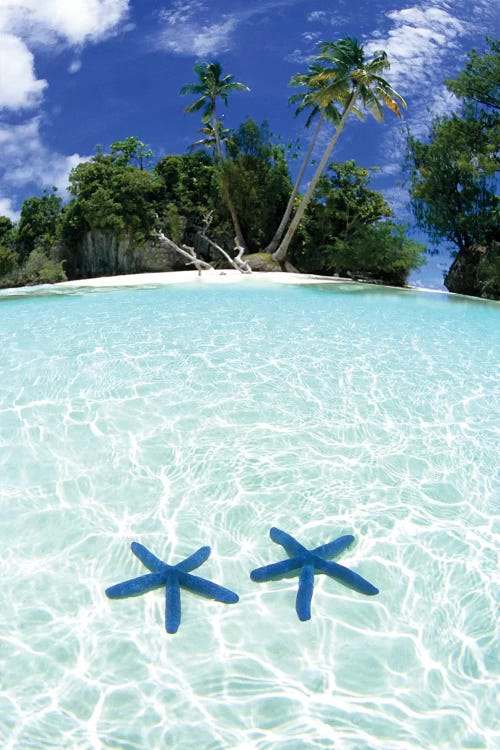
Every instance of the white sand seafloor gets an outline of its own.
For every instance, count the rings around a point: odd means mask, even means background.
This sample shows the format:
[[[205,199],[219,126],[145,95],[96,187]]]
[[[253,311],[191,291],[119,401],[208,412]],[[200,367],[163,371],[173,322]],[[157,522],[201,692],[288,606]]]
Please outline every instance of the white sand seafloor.
[[[0,499],[4,547],[0,565],[0,750],[76,749],[81,750],[237,750],[497,750],[499,746],[497,684],[500,675],[498,601],[498,425],[500,416],[498,309],[487,300],[419,294],[415,291],[302,274],[191,270],[89,279],[0,291]],[[249,571],[280,560],[283,552],[269,539],[272,526],[288,531],[309,549],[347,533],[356,539],[339,561],[380,589],[377,598],[363,597],[325,576],[317,577],[311,620],[301,623],[295,611],[297,579],[255,583]],[[116,602],[105,596],[107,587],[147,573],[130,550],[131,541],[138,541],[171,565],[209,544],[213,552],[199,574],[239,594],[240,603],[229,606],[182,592],[182,625],[175,636],[166,635],[164,591]]]

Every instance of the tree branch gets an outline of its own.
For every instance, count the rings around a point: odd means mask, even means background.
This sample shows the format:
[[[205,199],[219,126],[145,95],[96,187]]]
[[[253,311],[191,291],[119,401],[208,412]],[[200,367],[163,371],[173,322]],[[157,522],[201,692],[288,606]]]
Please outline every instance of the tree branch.
[[[227,252],[219,245],[204,234],[199,235],[221,253],[235,269],[243,273],[251,274],[252,270],[246,261],[242,261],[242,256],[246,250],[242,246],[238,244],[237,238],[235,238],[235,247],[238,251],[236,258],[231,258]]]
[[[160,231],[157,234],[158,239],[179,254],[188,259],[187,265],[194,265],[200,276],[203,269],[210,270],[214,270],[210,264],[198,258],[193,248],[185,245],[179,246]]]

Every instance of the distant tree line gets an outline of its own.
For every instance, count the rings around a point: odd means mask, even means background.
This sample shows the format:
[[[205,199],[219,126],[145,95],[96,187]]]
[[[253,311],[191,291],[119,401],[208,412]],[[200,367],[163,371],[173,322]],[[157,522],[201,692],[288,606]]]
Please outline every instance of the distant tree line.
[[[225,128],[217,115],[217,102],[227,103],[230,93],[248,90],[214,62],[195,66],[196,81],[180,91],[197,97],[185,110],[201,113],[201,136],[185,154],[165,156],[155,162],[151,151],[136,135],[113,143],[105,154],[100,147],[92,159],[75,167],[69,175],[70,201],[64,205],[55,189],[24,201],[17,225],[0,216],[0,286],[11,286],[161,268],[158,252],[158,237],[168,237],[171,245],[185,248],[216,265],[228,265],[224,257],[213,249],[218,247],[231,257],[243,251],[251,266],[327,274],[350,275],[403,286],[411,270],[424,263],[424,246],[409,240],[382,195],[370,188],[370,172],[351,160],[344,163],[331,161],[331,153],[351,114],[361,117],[365,108],[380,120],[384,105],[398,116],[405,102],[381,75],[389,65],[385,52],[376,52],[371,60],[366,60],[362,46],[348,37],[335,43],[320,43],[317,56],[306,73],[293,76],[291,83],[301,90],[291,98],[298,112],[308,111],[307,127],[315,123],[315,134],[293,185],[288,165],[295,149],[286,146],[269,131],[268,125],[249,118],[233,129]],[[412,181],[412,198],[419,225],[442,237],[427,216],[434,196],[419,189],[423,173],[418,160],[435,136],[434,130],[428,144],[421,144],[409,135],[407,165]],[[332,130],[330,141],[304,193],[300,190],[318,133],[326,127]],[[485,145],[470,179],[489,184],[491,152]],[[499,208],[493,199],[483,199],[479,221],[493,226],[492,213]],[[484,127],[491,130],[495,120],[482,102],[481,111],[490,118]],[[180,255],[169,263],[174,268],[185,268],[185,259]]]

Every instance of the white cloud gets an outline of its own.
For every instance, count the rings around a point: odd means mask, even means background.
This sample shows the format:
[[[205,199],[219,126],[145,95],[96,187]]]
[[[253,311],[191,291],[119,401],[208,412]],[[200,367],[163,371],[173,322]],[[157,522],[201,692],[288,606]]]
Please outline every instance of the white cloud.
[[[40,101],[43,91],[47,85],[46,81],[37,79],[34,70],[34,59],[32,54],[21,39],[10,34],[0,32],[0,109],[5,108],[16,110],[35,106]]]
[[[305,51],[297,48],[284,57],[285,61],[296,64],[301,64],[301,65],[310,63],[312,60],[312,55]]]
[[[206,4],[197,0],[186,1],[176,0],[171,9],[160,11],[160,21],[164,26],[158,37],[158,45],[161,49],[178,54],[200,57],[223,53],[232,47],[232,34],[240,22],[237,16],[222,16],[218,22],[214,23],[209,20],[212,16],[207,10]]]
[[[68,68],[68,72],[71,74],[75,74],[76,73],[81,69],[82,65],[81,59],[77,58],[75,58],[70,64]]]
[[[40,103],[43,90],[48,85],[46,81],[37,78],[33,51],[42,46],[50,46],[53,51],[60,44],[80,47],[87,42],[95,42],[109,36],[127,16],[130,0],[0,0],[0,109],[17,110],[35,106]]]
[[[311,22],[315,22],[324,23],[328,21],[331,15],[325,11],[313,11],[307,15],[307,21]]]
[[[231,18],[219,23],[200,26],[183,23],[178,27],[166,27],[159,37],[159,44],[162,49],[178,54],[199,57],[210,56],[228,51],[232,45],[232,33],[237,25],[236,20]]]
[[[306,32],[302,33],[302,38],[307,42],[314,42],[318,41],[321,37],[321,32]]]
[[[232,49],[236,30],[249,20],[257,16],[269,15],[275,9],[295,4],[296,0],[267,0],[251,4],[245,9],[226,13],[219,11],[215,23],[213,7],[207,0],[174,0],[170,7],[159,12],[159,20],[162,28],[158,34],[156,42],[159,49],[181,55],[193,56],[200,58],[224,53]]]
[[[486,30],[492,19],[494,2],[490,0],[478,0],[472,5],[466,0],[455,0],[453,4],[444,0],[424,0],[410,6],[388,12],[385,16],[388,27],[381,26],[373,32],[364,47],[368,56],[378,49],[384,49],[387,53],[392,66],[385,77],[407,99],[408,109],[404,116],[405,122],[410,128],[412,135],[419,139],[426,138],[433,117],[450,114],[458,109],[460,103],[446,88],[443,79],[460,68],[464,59],[464,41]],[[399,168],[404,158],[405,139],[399,128],[401,124],[392,121],[381,141],[381,151],[385,165],[385,175]],[[400,216],[405,214],[405,201],[408,197],[404,188],[392,189],[392,193],[382,192]]]
[[[40,133],[40,117],[35,117],[21,125],[11,126],[0,125],[0,150],[3,156],[2,163],[3,175],[0,169],[0,177],[4,192],[7,188],[12,191],[30,183],[36,184],[39,188],[56,186],[63,194],[68,186],[67,177],[70,170],[79,163],[90,158],[76,154],[66,156],[52,151],[43,144]]]
[[[368,55],[382,47],[387,53],[391,64],[390,79],[394,85],[410,89],[415,85],[420,85],[430,81],[442,64],[443,60],[452,50],[456,49],[458,40],[466,31],[464,22],[444,9],[430,5],[414,5],[414,6],[392,11],[386,14],[392,26],[384,40],[378,32],[376,39],[368,42],[365,48]]]
[[[13,222],[17,222],[19,218],[20,212],[15,210],[13,206],[12,200],[8,198],[0,198],[0,216],[4,216],[8,218]]]
[[[28,39],[35,44],[52,44],[56,41],[62,41],[71,45],[83,43],[87,41],[98,41],[113,32],[119,23],[123,21],[127,14],[130,0],[3,0],[0,4],[0,29],[9,29],[21,37]]]

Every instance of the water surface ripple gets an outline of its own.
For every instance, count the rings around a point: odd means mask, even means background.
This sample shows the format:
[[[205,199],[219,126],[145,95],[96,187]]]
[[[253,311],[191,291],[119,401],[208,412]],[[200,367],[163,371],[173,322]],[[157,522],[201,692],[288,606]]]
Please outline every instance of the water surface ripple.
[[[2,525],[0,608],[0,746],[5,750],[53,748],[104,749],[376,750],[498,748],[498,650],[499,432],[499,305],[436,296],[346,285],[280,288],[250,284],[190,285],[0,299],[0,510]],[[282,549],[268,539],[273,524],[290,532],[309,548],[351,532],[357,543],[339,560],[378,586],[381,595],[368,599],[318,575],[309,623],[299,623],[294,608],[297,579],[254,585],[249,570],[282,558]],[[174,637],[163,631],[163,591],[114,602],[104,596],[106,586],[146,572],[128,547],[135,539],[172,564],[208,543],[213,552],[199,573],[239,593],[241,602],[230,607],[183,593],[181,627]]]

